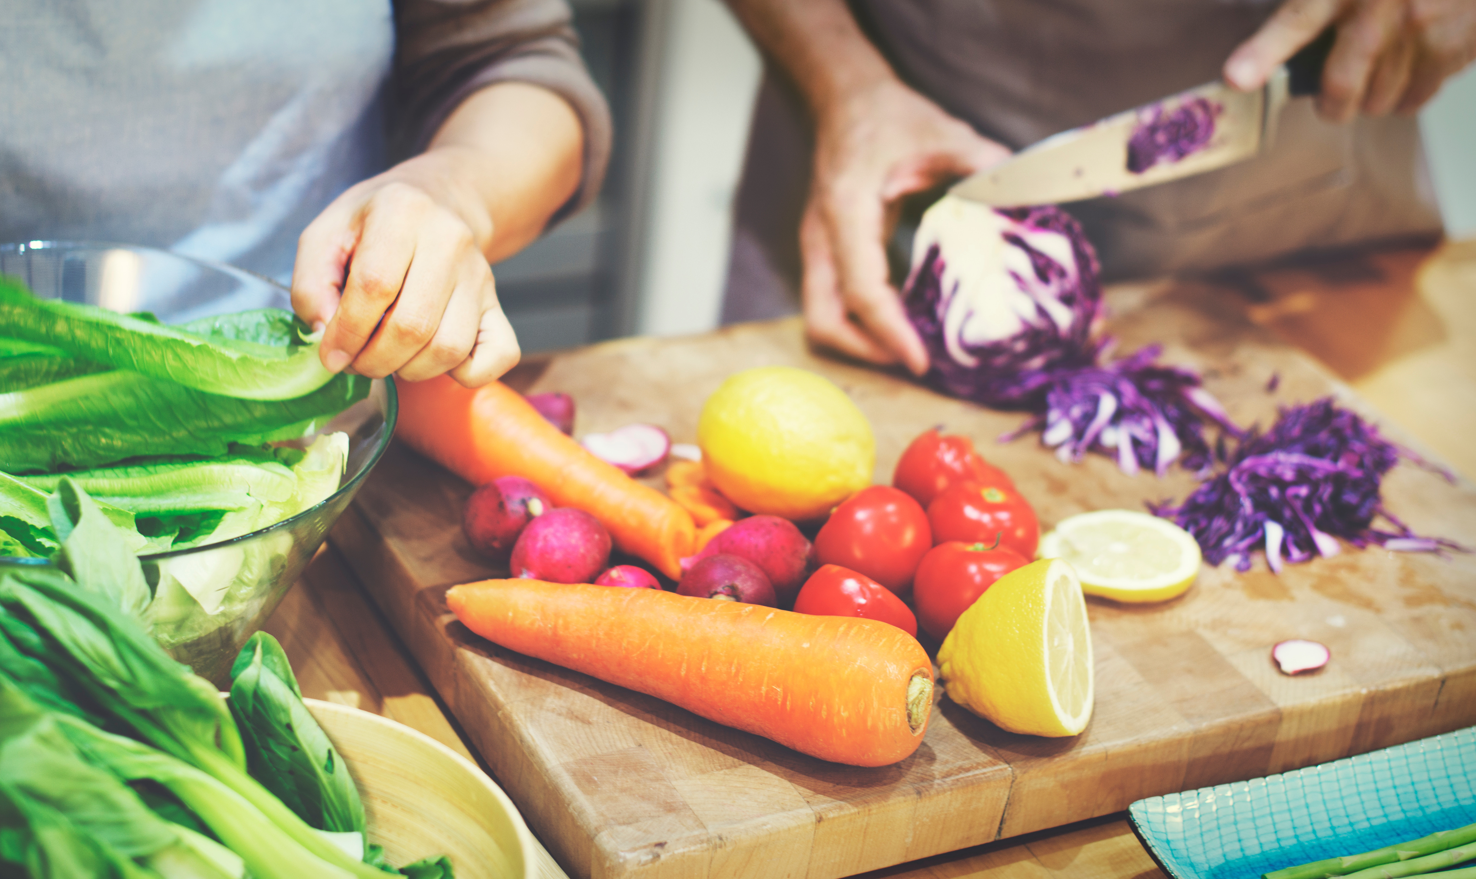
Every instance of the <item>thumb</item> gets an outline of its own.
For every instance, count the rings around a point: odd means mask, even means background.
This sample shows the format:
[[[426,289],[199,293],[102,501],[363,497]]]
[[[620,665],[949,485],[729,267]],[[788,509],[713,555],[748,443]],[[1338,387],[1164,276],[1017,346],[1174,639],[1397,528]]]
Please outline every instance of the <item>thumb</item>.
[[[1316,37],[1341,14],[1343,5],[1342,0],[1286,0],[1254,34],[1232,51],[1223,66],[1222,75],[1232,87],[1246,91],[1259,88],[1265,84],[1275,69]]]
[[[358,230],[334,217],[329,210],[314,220],[300,236],[291,281],[291,300],[293,311],[307,324],[317,330],[326,326],[337,310],[350,263],[359,238]]]

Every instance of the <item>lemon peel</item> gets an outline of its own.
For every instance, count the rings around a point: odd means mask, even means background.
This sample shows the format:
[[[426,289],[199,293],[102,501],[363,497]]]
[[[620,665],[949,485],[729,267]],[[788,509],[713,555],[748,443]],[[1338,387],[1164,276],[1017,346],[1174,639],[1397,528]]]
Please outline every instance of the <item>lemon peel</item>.
[[[705,402],[697,425],[697,438],[707,475],[722,494],[743,510],[798,520],[820,517],[846,498],[871,483],[875,464],[875,440],[869,421],[840,387],[816,373],[785,365],[744,370],[729,377]]]
[[[992,585],[960,617],[940,648],[937,657],[946,694],[961,706],[1011,732],[1050,737],[1075,736],[1083,731],[1091,718],[1094,700],[1094,668],[1090,630],[1080,583],[1071,565],[1059,559],[1042,559],[1011,572]]]

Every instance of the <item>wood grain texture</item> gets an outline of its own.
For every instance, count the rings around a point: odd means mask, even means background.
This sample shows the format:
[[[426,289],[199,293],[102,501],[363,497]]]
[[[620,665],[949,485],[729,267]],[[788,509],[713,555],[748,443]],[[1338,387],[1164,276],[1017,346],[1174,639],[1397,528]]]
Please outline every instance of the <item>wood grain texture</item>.
[[[1443,557],[1354,550],[1284,571],[1206,569],[1190,593],[1164,605],[1138,608],[1088,601],[1097,655],[1097,711],[1087,732],[1071,740],[1047,740],[1009,734],[942,699],[920,751],[894,767],[866,770],[819,763],[759,738],[717,726],[658,701],[501,650],[469,634],[444,609],[445,588],[498,573],[473,555],[459,532],[459,510],[471,487],[402,448],[393,446],[331,536],[530,824],[574,875],[591,877],[790,876],[831,879],[1120,811],[1140,797],[1289,769],[1476,723],[1476,555]],[[523,390],[566,390],[580,402],[578,434],[645,420],[665,425],[676,441],[692,441],[701,401],[730,373],[751,366],[789,362],[836,380],[869,416],[878,438],[877,481],[888,482],[895,459],[914,435],[936,423],[974,438],[988,458],[1011,473],[1046,527],[1076,512],[1184,497],[1195,483],[1188,474],[1126,477],[1105,457],[1064,465],[1030,438],[994,444],[1021,419],[938,396],[896,375],[815,356],[806,349],[796,321],[741,326],[694,338],[626,340],[574,351],[523,367],[509,380]],[[1157,285],[1109,291],[1122,351],[1162,340],[1167,360],[1197,368],[1237,421],[1269,423],[1278,406],[1327,396],[1377,418],[1335,375],[1248,321],[1239,301],[1219,289],[1195,285]],[[1403,464],[1386,479],[1385,504],[1416,530],[1476,545],[1476,485]],[[1286,637],[1312,637],[1332,647],[1334,662],[1317,675],[1288,678],[1275,672],[1269,647]],[[1040,857],[1031,857],[1017,875],[1055,875]],[[1385,432],[1428,452],[1394,426]]]

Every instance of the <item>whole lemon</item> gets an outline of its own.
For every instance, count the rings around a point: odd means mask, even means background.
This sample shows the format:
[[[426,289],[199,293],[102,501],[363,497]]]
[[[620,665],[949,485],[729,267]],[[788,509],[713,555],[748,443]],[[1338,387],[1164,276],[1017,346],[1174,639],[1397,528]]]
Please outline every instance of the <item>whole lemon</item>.
[[[875,462],[875,440],[869,422],[848,396],[829,379],[796,367],[773,366],[750,369],[732,375],[706,400],[698,421],[697,436],[709,480],[741,509],[800,521],[821,516],[847,497],[871,483]]]

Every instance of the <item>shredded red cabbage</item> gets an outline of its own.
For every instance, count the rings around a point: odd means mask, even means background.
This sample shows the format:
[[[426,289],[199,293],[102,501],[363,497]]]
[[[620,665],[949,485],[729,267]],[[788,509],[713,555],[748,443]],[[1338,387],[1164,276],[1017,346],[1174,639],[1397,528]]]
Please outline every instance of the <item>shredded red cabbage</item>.
[[[1204,422],[1209,420],[1231,435],[1240,433],[1218,402],[1202,388],[1200,377],[1189,370],[1155,363],[1162,346],[1152,344],[1125,358],[1101,365],[1061,371],[1048,378],[1045,411],[1005,440],[1036,428],[1042,428],[1041,443],[1055,448],[1062,462],[1079,462],[1088,451],[1097,450],[1116,457],[1120,470],[1131,475],[1146,468],[1162,476],[1175,461],[1194,472],[1208,472],[1215,458],[1204,436]]]
[[[1463,548],[1445,539],[1419,537],[1381,506],[1380,479],[1403,457],[1424,464],[1415,454],[1382,438],[1375,426],[1327,398],[1304,405],[1281,409],[1277,420],[1264,435],[1251,430],[1227,457],[1224,470],[1198,487],[1181,506],[1149,505],[1155,514],[1172,519],[1196,537],[1206,560],[1216,566],[1229,559],[1240,572],[1250,569],[1254,552],[1263,548],[1270,568],[1279,573],[1284,563],[1303,563],[1316,555],[1331,556],[1339,551],[1338,537],[1359,548],[1372,543],[1391,550],[1426,551]],[[1393,531],[1372,527],[1377,516],[1392,524]]]
[[[1214,135],[1216,118],[1222,107],[1203,97],[1196,97],[1181,104],[1174,110],[1166,113],[1161,105],[1155,105],[1152,110],[1141,115],[1139,124],[1130,137],[1127,146],[1127,170],[1137,175],[1162,162],[1176,162],[1205,146]]]
[[[1030,412],[1035,417],[1009,438],[1040,428],[1043,440],[1064,460],[1077,461],[1090,449],[1113,455],[1126,473],[1148,468],[1161,475],[1176,459],[1197,472],[1208,468],[1212,460],[1203,432],[1207,422],[1236,433],[1226,414],[1191,371],[1154,363],[1162,349],[1153,345],[1116,362],[1106,362],[1109,342],[1096,334],[1103,314],[1097,257],[1077,221],[1054,205],[1002,210],[954,205],[943,216],[956,227],[920,230],[919,237],[928,247],[905,286],[904,304],[931,357],[926,381],[942,392],[997,409]],[[944,241],[956,250],[972,248],[996,261],[978,260],[976,253],[955,254],[953,267],[943,252]],[[979,238],[995,235],[1003,244]]]

